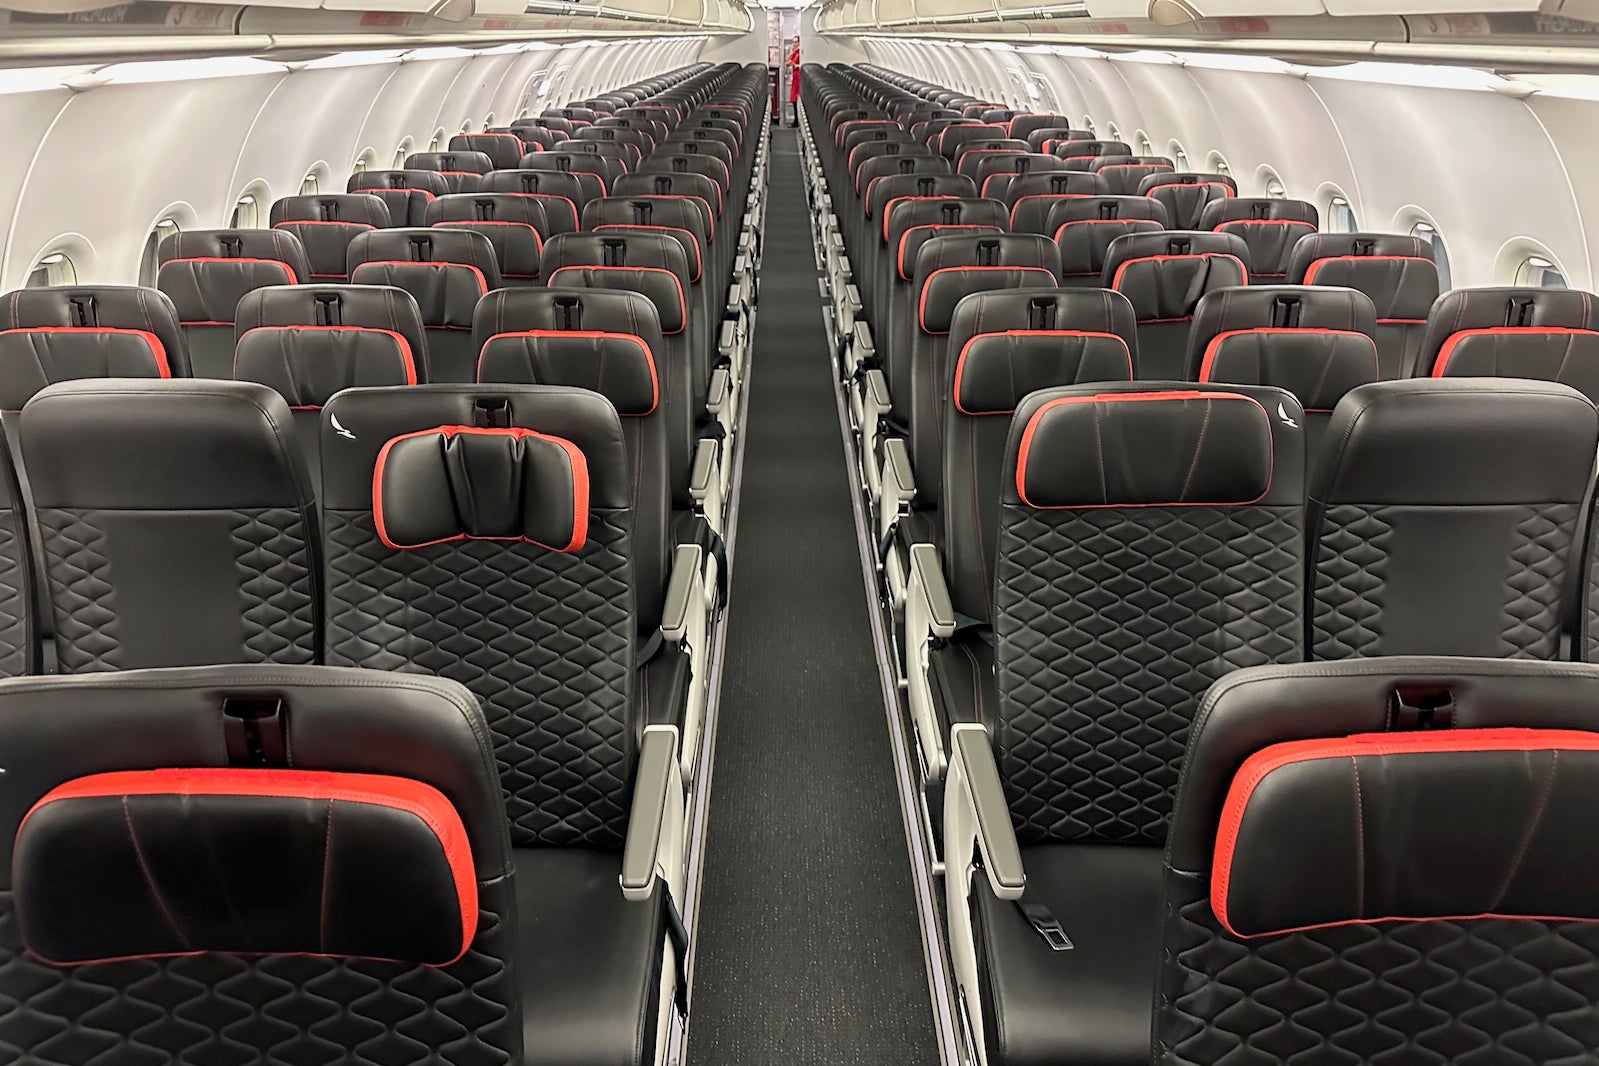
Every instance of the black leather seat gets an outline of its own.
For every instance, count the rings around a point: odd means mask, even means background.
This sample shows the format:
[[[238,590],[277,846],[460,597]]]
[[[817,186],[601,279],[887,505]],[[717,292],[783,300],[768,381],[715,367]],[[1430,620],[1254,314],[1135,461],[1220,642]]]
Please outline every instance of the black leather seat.
[[[1233,197],[1214,200],[1205,205],[1197,228],[1242,237],[1249,249],[1252,280],[1258,283],[1273,284],[1286,282],[1294,247],[1301,237],[1318,233],[1320,228],[1319,213],[1315,205],[1305,201],[1266,197],[1256,198]]]
[[[278,391],[292,411],[294,442],[304,460],[314,494],[320,496],[321,410],[332,396],[346,388],[421,384],[427,381],[426,334],[414,299],[403,288],[361,285],[264,287],[246,295],[239,306],[234,374],[235,380],[256,382]]]
[[[1170,161],[1161,157],[1115,156],[1094,157],[1085,168],[1099,175],[1105,183],[1107,193],[1111,195],[1137,195],[1147,179],[1154,177],[1165,177],[1174,173],[1174,168]]]
[[[1199,301],[1189,336],[1186,378],[1202,382],[1276,386],[1296,395],[1305,415],[1307,454],[1313,469],[1322,449],[1328,424],[1339,401],[1352,389],[1379,380],[1379,360],[1375,335],[1375,313],[1369,299],[1357,290],[1310,286],[1251,286],[1214,290]]]
[[[543,207],[546,229],[542,232],[545,238],[579,230],[582,205],[593,195],[599,195],[597,176],[537,170],[512,169],[495,171],[483,177],[480,193],[509,194],[535,198]],[[592,189],[586,189],[583,180],[585,176],[595,180]]]
[[[1595,877],[1588,829],[1599,792],[1595,708],[1599,671],[1590,666],[1401,658],[1239,670],[1211,689],[1191,743],[1166,855],[1152,1060],[1176,1066],[1219,1066],[1247,1062],[1491,1062],[1508,1066],[1540,1066],[1587,1056],[1599,1009],[1584,989],[1599,967],[1599,929],[1591,895],[1576,888]]]
[[[450,193],[474,192],[479,190],[482,176],[496,168],[489,156],[479,151],[452,151],[445,152],[428,152],[411,154],[404,160],[404,168],[408,170],[427,170],[439,173],[444,179]]]
[[[293,234],[282,230],[193,230],[176,233],[162,240],[158,249],[157,287],[172,300],[185,334],[192,370],[197,377],[231,378],[235,320],[238,303],[250,290],[266,286],[308,282],[310,271],[303,246]]]
[[[1043,229],[1056,241],[1061,253],[1063,285],[1097,288],[1101,285],[1108,249],[1117,238],[1134,233],[1156,233],[1168,228],[1169,216],[1164,205],[1154,198],[1117,196],[1066,196],[1053,200],[1040,199],[1034,202],[1049,209]]]
[[[305,249],[309,274],[302,282],[340,283],[347,280],[347,250],[349,242],[358,234],[393,224],[387,204],[372,193],[293,196],[274,201],[269,215],[272,228],[293,234]]]
[[[1050,214],[1057,204],[1067,199],[1106,195],[1105,185],[1097,175],[1078,171],[1052,171],[1018,176],[1007,185],[1000,198],[1010,207],[1011,231],[1018,233],[1034,233],[1046,236],[1054,236],[1047,226]]]
[[[483,233],[445,228],[417,227],[376,231],[358,236],[349,246],[349,263],[351,284],[396,287],[408,292],[417,303],[427,339],[426,381],[464,382],[475,379],[476,352],[471,343],[472,316],[479,299],[502,285],[494,245]]]
[[[978,184],[980,195],[986,198],[1001,199],[1014,178],[1024,174],[1064,172],[1062,162],[1058,157],[1041,153],[1026,152],[1017,154],[1007,154],[980,161],[973,166],[974,179]]]
[[[1142,1066],[1150,1061],[1150,1012],[1162,923],[1159,865],[1189,728],[1212,681],[1238,667],[1295,661],[1301,658],[1303,442],[1290,395],[1276,389],[1107,383],[1037,391],[1021,400],[1011,427],[1000,480],[993,622],[997,702],[991,727],[961,726],[946,795],[946,859],[954,969],[992,1066],[1071,1062]],[[1010,821],[1026,881],[1020,904],[1000,898],[983,867],[971,874],[971,819],[960,815],[974,759],[994,759],[1002,788],[984,795],[984,818]],[[1035,927],[1053,922],[1072,950],[1053,950]]]
[[[1126,235],[1115,240],[1106,252],[1103,285],[1126,295],[1134,307],[1139,327],[1139,359],[1137,377],[1144,380],[1184,380],[1188,330],[1199,302],[1209,291],[1248,284],[1248,250],[1242,239],[1233,235],[1195,231],[1167,231]]]
[[[1294,245],[1287,279],[1291,284],[1344,286],[1357,289],[1371,298],[1377,314],[1379,350],[1384,381],[1413,375],[1429,314],[1439,294],[1439,280],[1431,243],[1418,237],[1370,233],[1304,235]]]
[[[523,1021],[516,982],[516,882],[483,717],[475,699],[459,685],[433,678],[278,666],[228,666],[0,682],[0,743],[8,754],[8,789],[0,810],[4,892],[0,892],[0,993],[7,1001],[0,1038],[20,1062],[113,1060],[167,1066],[232,1057],[264,1062],[303,1061],[308,1049],[337,1062],[369,1057],[376,1048],[453,1049],[448,1061],[478,1065],[521,1061]]]
[[[1138,188],[1137,194],[1161,202],[1168,212],[1170,228],[1182,230],[1201,229],[1202,214],[1211,202],[1237,197],[1237,184],[1230,176],[1216,173],[1182,172],[1161,172],[1144,178]]]
[[[581,199],[576,202],[579,210],[587,200],[607,195],[609,187],[608,169],[596,157],[565,151],[564,143],[555,150],[525,155],[519,163],[519,169],[575,175],[579,180],[582,190]],[[490,173],[483,181],[491,183],[500,180]]]
[[[464,133],[451,136],[447,147],[450,153],[479,153],[486,156],[494,169],[509,169],[516,168],[521,157],[529,150],[543,150],[544,145],[538,145],[536,149],[525,149],[522,139],[513,132],[499,133]]]
[[[545,209],[546,198],[512,193],[475,192],[441,196],[429,203],[426,214],[426,224],[433,228],[463,230],[484,235],[493,248],[501,283],[510,286],[537,286],[544,241],[552,232]]]
[[[947,162],[940,157],[917,158],[912,166],[905,159],[892,171],[871,177],[864,187],[863,214],[858,227],[857,249],[851,249],[856,283],[859,287],[868,318],[880,334],[879,344],[887,344],[891,315],[891,295],[895,282],[888,264],[897,248],[897,241],[890,230],[888,214],[897,203],[940,198],[976,199],[976,188],[970,180],[947,172]],[[878,160],[863,168],[863,177],[872,172]]]
[[[321,660],[320,556],[314,504],[285,401],[272,389],[249,382],[191,379],[167,381],[74,381],[50,386],[27,402],[20,419],[18,437],[38,527],[59,668],[64,673],[235,663],[312,664]]]
[[[1599,418],[1591,401],[1562,384],[1504,379],[1410,380],[1365,385],[1349,393],[1334,412],[1321,459],[1312,475],[1308,517],[1311,557],[1310,647],[1316,659],[1335,659],[1400,654],[1440,654],[1552,660],[1560,653],[1562,597],[1599,446]]]
[[[621,903],[617,879],[625,873],[624,850],[640,851],[629,812],[643,788],[658,789],[664,819],[682,819],[676,730],[646,724],[673,721],[682,700],[683,656],[665,653],[646,665],[639,650],[635,558],[654,547],[666,520],[637,501],[622,425],[614,406],[597,392],[554,386],[436,385],[418,388],[348,390],[333,398],[325,412],[323,517],[328,548],[328,649],[332,662],[390,671],[433,673],[462,682],[483,702],[494,743],[522,887],[517,912],[530,969],[522,976],[530,1062],[650,1063],[673,986],[664,943],[667,883],[681,884],[681,869],[664,881],[652,873],[665,845],[650,841],[651,869]],[[507,463],[519,471],[510,484],[525,486],[514,503],[499,490]],[[355,441],[335,438],[332,419],[360,428]]]
[[[1594,295],[1579,290],[1499,287],[1451,291],[1439,299],[1423,338],[1414,374],[1418,377],[1511,377],[1555,381],[1569,385],[1599,403],[1599,308]]]
[[[453,192],[446,178],[435,170],[407,169],[362,171],[351,175],[347,182],[347,193],[364,193],[378,196],[388,207],[392,226],[425,226],[426,206],[433,198]]]

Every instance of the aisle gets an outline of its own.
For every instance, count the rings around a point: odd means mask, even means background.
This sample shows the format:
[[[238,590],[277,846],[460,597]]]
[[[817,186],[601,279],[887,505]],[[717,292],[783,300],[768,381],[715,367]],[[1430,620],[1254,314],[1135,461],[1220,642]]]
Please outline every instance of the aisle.
[[[938,1062],[927,974],[859,556],[815,270],[797,134],[782,128],[774,133],[760,308],[756,327],[734,579],[731,590],[686,1066],[924,1066]]]

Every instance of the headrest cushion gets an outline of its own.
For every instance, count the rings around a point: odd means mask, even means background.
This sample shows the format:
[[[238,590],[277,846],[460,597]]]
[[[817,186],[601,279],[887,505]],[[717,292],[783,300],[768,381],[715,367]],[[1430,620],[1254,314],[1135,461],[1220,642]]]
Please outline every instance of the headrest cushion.
[[[1270,489],[1273,472],[1272,426],[1265,408],[1255,399],[1240,394],[1176,391],[1111,393],[1055,399],[1034,410],[1021,433],[1016,463],[1016,488],[1020,502],[1034,508],[1237,506],[1260,502]]]
[[[407,338],[398,331],[373,327],[298,325],[290,326],[258,326],[241,334],[235,348],[234,379],[258,382],[277,390],[294,410],[318,410],[332,395],[346,388],[418,384],[417,358]]]
[[[546,329],[498,333],[490,337],[481,350],[478,365],[478,382],[566,385],[588,389],[608,397],[621,416],[642,416],[652,414],[659,404],[660,388],[654,353],[644,339],[634,334],[593,330]]]
[[[392,438],[381,449],[373,475],[372,505],[377,531],[384,544],[396,550],[409,550],[462,540],[520,540],[559,552],[577,552],[586,542],[589,506],[588,468],[584,455],[573,442],[527,429],[444,426]]]
[[[1198,380],[1204,382],[1270,385],[1285,389],[1298,397],[1307,413],[1330,413],[1345,394],[1357,387],[1379,380],[1378,350],[1373,336],[1362,332],[1330,329],[1261,327],[1219,333],[1210,339],[1202,357]]]
[[[0,330],[0,411],[20,411],[29,398],[49,385],[61,381],[94,378],[168,378],[173,376],[164,345],[154,333],[146,330],[57,326]]]
[[[383,775],[310,771],[201,768],[102,773],[71,780],[49,792],[30,810],[18,829],[12,860],[16,913],[23,941],[36,956],[59,965],[206,952],[252,955],[306,954],[385,959],[443,967],[463,956],[475,936],[478,916],[477,882],[467,833],[456,807],[436,788],[418,781]]]
[[[1574,730],[1487,728],[1359,735],[1273,744],[1249,756],[1232,780],[1219,830],[1212,868],[1211,903],[1221,927],[1244,939],[1349,924],[1518,917],[1550,921],[1599,919],[1599,898],[1591,891],[1599,872],[1591,813],[1599,799],[1599,735]]]
[[[1087,382],[1133,380],[1133,355],[1125,339],[1116,333],[1075,330],[1009,330],[975,335],[964,344],[956,362],[953,388],[955,409],[969,416],[1012,414],[1023,397],[1037,390]]]

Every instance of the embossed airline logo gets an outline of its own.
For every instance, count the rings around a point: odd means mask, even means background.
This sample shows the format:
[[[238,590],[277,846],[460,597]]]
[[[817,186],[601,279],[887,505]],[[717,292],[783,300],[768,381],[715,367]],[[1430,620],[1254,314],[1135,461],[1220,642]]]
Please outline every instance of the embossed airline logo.
[[[344,427],[339,421],[336,415],[330,414],[330,423],[337,434],[341,437],[352,440],[356,439],[355,435]]]
[[[1278,414],[1282,422],[1287,426],[1291,428],[1299,428],[1297,423],[1288,413],[1283,403],[1279,402]],[[334,425],[337,426],[336,420]]]

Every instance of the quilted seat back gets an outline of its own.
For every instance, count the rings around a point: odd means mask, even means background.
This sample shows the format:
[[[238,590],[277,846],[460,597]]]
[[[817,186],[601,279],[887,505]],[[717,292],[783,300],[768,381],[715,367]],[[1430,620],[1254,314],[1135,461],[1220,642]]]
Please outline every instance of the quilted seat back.
[[[1006,449],[999,507],[995,595],[996,674],[1000,701],[996,748],[1013,822],[1023,845],[1060,841],[1156,845],[1163,841],[1188,732],[1200,697],[1214,680],[1235,668],[1302,659],[1303,443],[1298,403],[1282,389],[1196,385],[1154,387],[1105,383],[1035,391],[1018,405]]]

